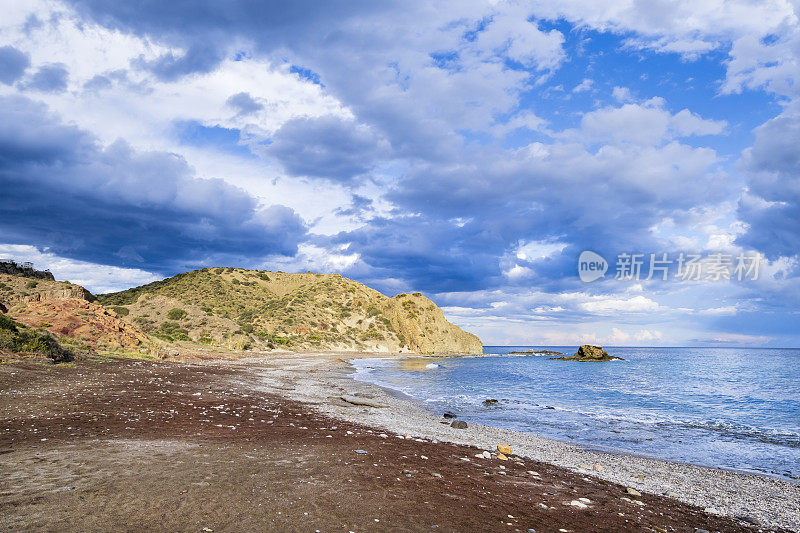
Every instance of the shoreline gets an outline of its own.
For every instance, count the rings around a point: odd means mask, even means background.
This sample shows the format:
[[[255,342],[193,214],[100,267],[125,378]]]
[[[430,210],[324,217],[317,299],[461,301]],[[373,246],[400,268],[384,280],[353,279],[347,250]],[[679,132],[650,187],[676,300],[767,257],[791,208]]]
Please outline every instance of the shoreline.
[[[294,384],[289,391],[283,388],[279,390],[329,416],[413,437],[476,447],[483,450],[493,450],[498,442],[507,442],[520,455],[591,477],[633,488],[642,492],[672,498],[722,516],[735,517],[755,517],[764,526],[800,530],[800,484],[792,480],[761,474],[666,460],[638,454],[598,449],[577,443],[474,423],[462,430],[446,426],[419,402],[400,392],[354,379],[354,367],[349,363],[337,363],[333,353],[306,353],[279,359],[253,360],[269,364],[271,377],[263,376],[268,382],[276,377],[273,373],[276,369],[281,379]],[[335,401],[336,392],[362,396],[372,402],[383,404],[386,408],[358,407]],[[339,354],[338,359],[391,358],[397,356],[378,354],[349,354]]]
[[[585,443],[543,435],[536,433],[510,429],[468,421],[470,424],[502,430],[511,431],[525,435],[533,435],[539,438],[577,447],[589,452],[604,454],[623,456],[660,461],[667,463],[730,472],[736,474],[757,476],[784,482],[800,487],[800,477],[795,477],[754,470],[747,470],[694,463],[671,459],[661,458],[657,456],[626,449]],[[408,402],[427,411],[432,416],[437,416],[426,407],[424,401],[415,398],[401,391],[390,387],[358,380],[354,377],[358,370],[350,374],[353,381],[378,388],[391,396],[396,396],[399,400]],[[505,354],[486,354],[480,355],[456,356],[418,356],[401,354],[382,357],[372,356],[353,359],[392,358],[397,357],[414,358],[418,357],[423,358],[479,357],[488,356],[505,356]]]
[[[800,523],[800,488],[777,480],[655,460],[590,451],[569,443],[476,424],[458,430],[442,423],[425,408],[378,387],[353,380],[350,359],[376,354],[309,353],[303,354],[222,353],[197,348],[176,362],[133,358],[96,357],[58,366],[24,359],[0,365],[0,465],[6,475],[0,478],[0,529],[64,531],[123,530],[136,523],[140,529],[187,531],[279,530],[284,531],[505,531],[513,532],[666,531],[795,531]],[[500,442],[513,447],[506,461],[497,453]]]

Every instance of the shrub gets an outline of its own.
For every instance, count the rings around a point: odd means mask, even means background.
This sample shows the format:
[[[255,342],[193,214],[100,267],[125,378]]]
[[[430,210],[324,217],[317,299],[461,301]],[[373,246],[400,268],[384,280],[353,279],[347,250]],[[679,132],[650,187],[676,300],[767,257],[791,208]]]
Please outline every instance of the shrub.
[[[382,313],[381,312],[378,308],[374,306],[370,306],[367,310],[366,313],[368,317],[372,317]]]
[[[56,363],[73,361],[73,355],[70,351],[62,347],[56,339],[46,333],[32,331],[4,315],[0,315],[0,349],[18,353],[36,353],[44,355]]]
[[[279,345],[290,345],[290,339],[273,334],[261,331],[255,334],[265,339],[273,342]]]
[[[40,328],[44,328],[51,327],[52,325],[51,323],[45,322],[41,322],[39,325]]]
[[[127,307],[118,306],[114,306],[116,307],[112,307],[112,308],[118,316],[125,316],[129,315],[130,311]]]
[[[31,280],[32,281],[28,281],[25,286],[30,289],[37,287],[38,283],[37,281]]]
[[[203,307],[201,308],[208,316],[212,316],[213,314],[213,309],[209,307]]]
[[[178,308],[174,308],[169,310],[167,314],[167,318],[171,320],[180,320],[184,318],[188,314],[185,310]]]
[[[263,280],[266,281],[270,281],[270,280],[269,276],[265,273],[261,273],[259,277]]]
[[[18,324],[12,319],[6,315],[0,313],[0,330],[4,330],[14,332],[18,332],[18,327],[17,329]]]

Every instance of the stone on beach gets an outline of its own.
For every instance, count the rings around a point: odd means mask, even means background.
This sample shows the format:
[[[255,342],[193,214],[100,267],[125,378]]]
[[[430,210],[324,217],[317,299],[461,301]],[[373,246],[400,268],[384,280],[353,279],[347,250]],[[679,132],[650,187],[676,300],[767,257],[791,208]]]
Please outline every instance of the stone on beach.
[[[512,449],[509,445],[504,443],[501,443],[497,445],[497,450],[498,452],[507,456],[512,454]]]
[[[626,488],[626,493],[631,495],[634,496],[641,496],[641,492],[633,488],[629,487]]]
[[[451,423],[451,427],[457,429],[465,429],[468,427],[467,423],[463,421],[456,420]]]

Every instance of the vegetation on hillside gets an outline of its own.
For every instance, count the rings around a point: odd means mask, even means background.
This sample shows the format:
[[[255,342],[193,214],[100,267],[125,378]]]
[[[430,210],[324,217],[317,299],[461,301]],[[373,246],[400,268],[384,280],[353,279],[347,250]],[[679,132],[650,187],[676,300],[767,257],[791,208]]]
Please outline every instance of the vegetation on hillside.
[[[423,351],[421,341],[425,336],[437,340],[446,349],[449,336],[468,335],[445,321],[441,310],[419,293],[390,298],[366,286],[338,275],[298,274],[227,268],[201,269],[124,291],[98,296],[99,302],[107,306],[123,307],[131,312],[125,319],[133,321],[146,332],[168,341],[190,340],[206,344],[215,343],[253,347],[319,348],[394,351],[408,350]],[[471,346],[463,350],[475,351],[481,342],[470,335]]]
[[[58,341],[46,332],[30,329],[12,319],[6,315],[0,313],[0,350],[15,353],[31,353],[45,356],[57,363],[73,361],[73,353],[61,346]]]

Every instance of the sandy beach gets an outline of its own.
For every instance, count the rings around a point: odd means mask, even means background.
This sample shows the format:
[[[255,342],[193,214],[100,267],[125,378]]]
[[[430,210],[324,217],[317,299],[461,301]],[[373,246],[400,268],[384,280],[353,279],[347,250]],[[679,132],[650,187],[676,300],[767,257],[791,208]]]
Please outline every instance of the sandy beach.
[[[413,402],[351,378],[350,354],[281,354],[212,361],[218,354],[199,352],[188,363],[125,359],[92,359],[69,365],[48,365],[26,361],[0,364],[0,527],[5,530],[83,531],[151,529],[185,531],[393,531],[397,530],[486,531],[791,531],[800,529],[800,486],[772,478],[588,450],[574,444],[473,424],[457,430]],[[514,453],[505,462],[497,457],[497,443],[509,443]]]

